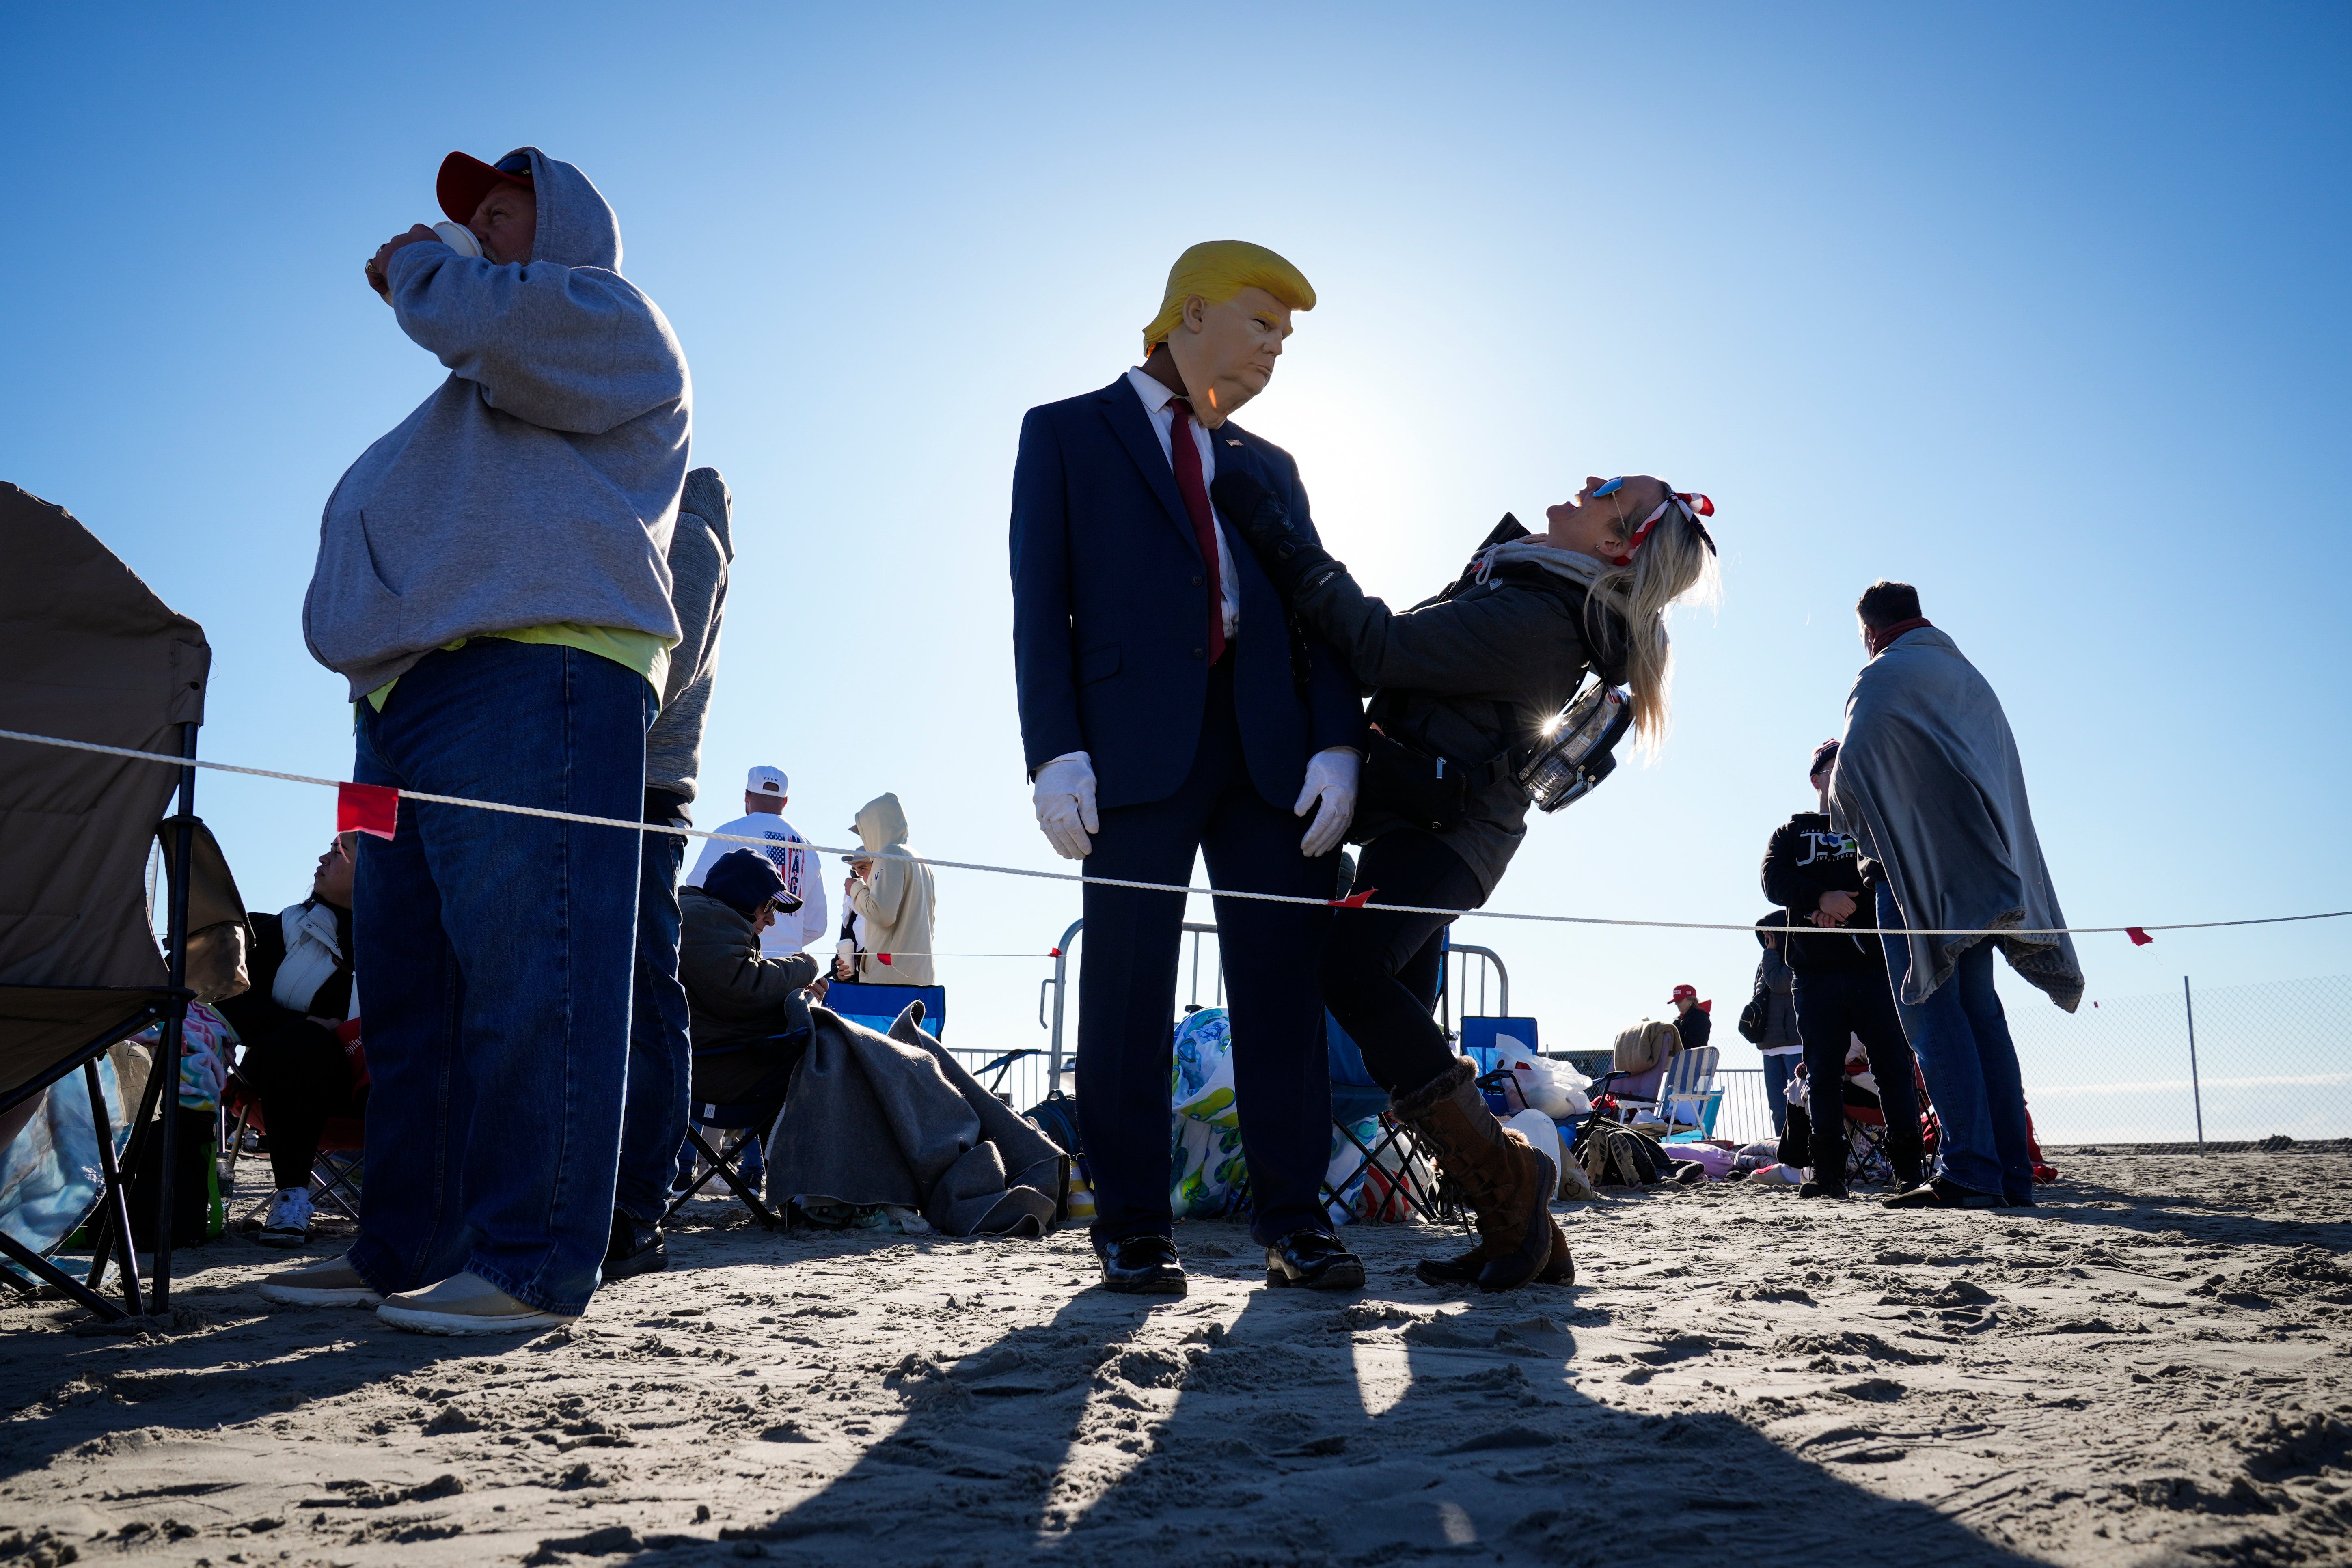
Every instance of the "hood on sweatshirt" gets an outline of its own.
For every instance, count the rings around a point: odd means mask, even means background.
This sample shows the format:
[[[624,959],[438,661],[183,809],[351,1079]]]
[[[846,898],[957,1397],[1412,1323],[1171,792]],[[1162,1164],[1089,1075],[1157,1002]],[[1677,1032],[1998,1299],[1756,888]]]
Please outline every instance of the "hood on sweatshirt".
[[[536,202],[537,227],[530,260],[621,271],[623,248],[617,216],[593,184],[575,166],[549,157],[534,145],[516,148],[506,156],[525,155],[529,161]]]
[[[539,215],[530,261],[513,266],[462,256],[438,241],[403,246],[384,268],[397,328],[449,373],[411,416],[360,455],[328,499],[303,626],[314,658],[346,677],[353,701],[381,689],[433,651],[473,637],[565,623],[648,635],[674,647],[681,636],[667,558],[689,457],[692,383],[680,345],[654,302],[618,272],[623,249],[616,215],[578,168],[525,146],[508,156],[529,163]]]
[[[731,538],[731,493],[716,468],[703,467],[691,469],[686,477],[680,506],[681,511],[692,514],[706,522],[725,561],[731,563],[734,558]]]
[[[853,826],[864,848],[877,852],[905,844],[908,835],[908,823],[898,799],[894,793],[886,793],[865,805],[856,814]]]

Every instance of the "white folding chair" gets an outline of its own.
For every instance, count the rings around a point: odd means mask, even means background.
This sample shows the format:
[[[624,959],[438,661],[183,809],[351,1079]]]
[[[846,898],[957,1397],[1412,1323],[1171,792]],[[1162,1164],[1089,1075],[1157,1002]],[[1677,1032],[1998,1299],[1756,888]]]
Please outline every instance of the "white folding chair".
[[[1724,1092],[1715,1082],[1719,1054],[1717,1047],[1706,1047],[1680,1052],[1670,1066],[1658,1095],[1658,1112],[1667,1136],[1691,1132],[1704,1133],[1709,1129]]]

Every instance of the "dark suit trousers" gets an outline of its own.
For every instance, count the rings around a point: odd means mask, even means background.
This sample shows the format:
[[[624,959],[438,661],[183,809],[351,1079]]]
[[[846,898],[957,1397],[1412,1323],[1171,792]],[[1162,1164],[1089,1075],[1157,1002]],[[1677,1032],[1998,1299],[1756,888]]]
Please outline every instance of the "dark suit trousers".
[[[1076,1062],[1078,1119],[1097,1209],[1092,1234],[1097,1247],[1131,1235],[1171,1235],[1171,1072],[1184,896],[1087,886]],[[1236,1094],[1253,1199],[1253,1236],[1265,1245],[1302,1228],[1329,1229],[1319,1194],[1331,1140],[1328,1055],[1317,977],[1328,910],[1236,900],[1214,901],[1234,1046]],[[1251,784],[1234,712],[1232,652],[1212,671],[1200,742],[1188,779],[1163,801],[1102,809],[1087,874],[1183,885],[1200,851],[1214,887],[1330,899],[1336,891],[1337,855],[1307,860],[1298,847],[1308,822],[1266,802]]]

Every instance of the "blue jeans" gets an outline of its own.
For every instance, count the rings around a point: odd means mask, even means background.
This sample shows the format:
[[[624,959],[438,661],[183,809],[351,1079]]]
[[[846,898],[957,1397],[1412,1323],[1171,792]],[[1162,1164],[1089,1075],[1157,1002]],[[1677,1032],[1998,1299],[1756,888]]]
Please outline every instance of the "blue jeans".
[[[580,1313],[596,1285],[610,1237],[627,1047],[641,836],[630,830],[403,800],[394,840],[362,839],[354,909],[371,1091],[360,1236],[348,1258],[370,1285],[385,1293],[418,1289],[467,1270],[535,1309]],[[618,663],[572,648],[487,638],[428,655],[403,677],[382,712],[359,705],[355,777],[361,782],[635,821],[642,808],[645,738],[655,703],[649,683]]]
[[[651,832],[644,835],[637,907],[636,953],[631,1008],[626,1088],[615,1198],[616,1206],[646,1225],[659,1222],[676,1181],[688,1119],[691,1058],[688,998],[678,977],[681,918],[677,886],[686,841],[682,837]],[[645,820],[682,826],[689,824],[682,811],[649,799]]]
[[[1801,1052],[1764,1055],[1761,1059],[1763,1068],[1765,1090],[1776,1136],[1785,1134],[1787,1116],[1786,1089],[1793,1076],[1797,1063],[1802,1059]]]
[[[2018,1058],[1995,988],[1992,942],[1982,939],[1961,953],[1953,973],[1920,1005],[1903,1004],[1899,991],[1911,960],[1905,937],[1884,937],[1886,962],[1903,1029],[1917,1058],[1938,1121],[1943,1173],[1953,1183],[1979,1192],[1999,1193],[2014,1202],[2031,1201],[2032,1178],[2027,1114]],[[1877,923],[1891,930],[1906,923],[1890,887],[1882,881],[1877,888]]]

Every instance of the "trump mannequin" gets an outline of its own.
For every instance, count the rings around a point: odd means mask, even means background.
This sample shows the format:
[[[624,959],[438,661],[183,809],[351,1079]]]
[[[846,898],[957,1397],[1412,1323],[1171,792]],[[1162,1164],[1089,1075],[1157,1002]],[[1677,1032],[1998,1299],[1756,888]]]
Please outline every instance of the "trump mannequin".
[[[1159,312],[1144,331],[1145,362],[1100,390],[1029,410],[1022,430],[1010,522],[1016,672],[1024,748],[1040,826],[1057,852],[1098,877],[1183,885],[1201,854],[1214,887],[1328,900],[1336,889],[1337,848],[1353,815],[1362,719],[1354,684],[1331,649],[1293,628],[1275,588],[1247,547],[1236,549],[1207,493],[1220,468],[1249,471],[1311,535],[1306,495],[1290,455],[1230,422],[1268,384],[1297,312],[1316,303],[1307,279],[1278,254],[1243,241],[1196,244],[1172,268]],[[1183,896],[1087,885],[1076,1067],[1078,1115],[1097,1199],[1093,1239],[1111,1290],[1181,1295],[1187,1284],[1171,1237],[1169,1089]],[[1270,1284],[1332,1289],[1360,1286],[1362,1266],[1333,1238],[1319,1196],[1330,1134],[1323,1009],[1314,982],[1329,911],[1303,905],[1219,899],[1215,910],[1232,1020],[1238,1107],[1252,1184],[1254,1237],[1265,1247]]]

